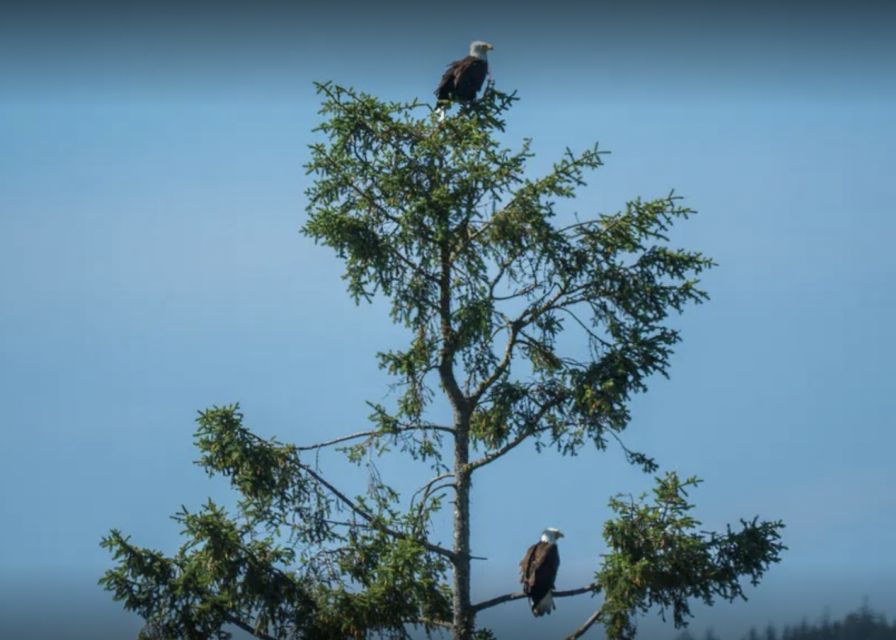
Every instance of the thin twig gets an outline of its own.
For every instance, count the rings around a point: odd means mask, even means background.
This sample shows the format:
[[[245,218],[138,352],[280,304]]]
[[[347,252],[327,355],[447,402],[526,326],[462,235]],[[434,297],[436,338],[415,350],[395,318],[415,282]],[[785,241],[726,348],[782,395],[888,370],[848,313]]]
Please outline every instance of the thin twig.
[[[310,445],[294,447],[296,451],[306,451],[319,449],[338,444],[351,440],[366,437],[380,437],[398,434],[413,431],[442,431],[453,434],[455,429],[440,425],[427,424],[423,425],[400,427],[389,430],[375,430],[359,432],[343,436],[319,443]]]
[[[307,473],[355,513],[368,522],[375,528],[393,537],[408,540],[419,544],[428,550],[453,560],[455,556],[454,552],[450,550],[421,539],[393,529],[379,522],[375,517],[359,506],[311,468],[297,460],[297,464]]]
[[[493,451],[470,463],[468,466],[471,471],[488,464],[501,457],[516,447],[531,436],[547,429],[547,427],[538,428],[537,426],[544,416],[553,408],[565,400],[565,396],[560,394],[544,404],[532,418],[527,426],[512,440],[500,448]]]
[[[371,514],[360,507],[308,465],[303,463],[298,459],[297,448],[289,447],[293,450],[295,464],[325,488],[352,511],[369,523],[373,527],[393,537],[408,540],[419,544],[428,550],[448,558],[453,561],[456,555],[450,550],[431,543],[425,539],[421,539],[393,529],[381,523]],[[254,434],[250,434],[254,439],[265,446],[275,446],[266,440]]]
[[[474,407],[483,395],[507,370],[513,357],[515,345],[517,341],[518,334],[522,327],[518,322],[510,322],[508,328],[508,337],[503,356],[501,361],[490,376],[481,382],[479,386],[471,396],[471,403]]]
[[[438,482],[454,477],[454,473],[447,472],[433,478],[420,488],[412,495],[410,503],[412,509],[417,496],[422,493],[418,507],[418,517],[421,516],[429,496],[438,491],[451,487],[456,489],[456,484],[452,482],[436,486]]]

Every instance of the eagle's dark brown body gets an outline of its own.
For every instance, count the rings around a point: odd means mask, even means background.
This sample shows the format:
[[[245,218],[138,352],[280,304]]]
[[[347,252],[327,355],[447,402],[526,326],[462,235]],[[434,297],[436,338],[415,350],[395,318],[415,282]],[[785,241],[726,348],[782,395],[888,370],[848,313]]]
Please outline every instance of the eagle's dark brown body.
[[[483,84],[488,72],[488,64],[486,60],[471,55],[462,59],[452,62],[443,75],[435,92],[438,101],[449,100],[472,101]]]
[[[554,583],[560,563],[558,548],[555,542],[540,541],[530,547],[520,563],[521,582],[523,586],[523,592],[529,597],[533,613],[537,616],[549,613],[553,607],[552,599],[543,604],[545,597],[550,595],[554,587]]]

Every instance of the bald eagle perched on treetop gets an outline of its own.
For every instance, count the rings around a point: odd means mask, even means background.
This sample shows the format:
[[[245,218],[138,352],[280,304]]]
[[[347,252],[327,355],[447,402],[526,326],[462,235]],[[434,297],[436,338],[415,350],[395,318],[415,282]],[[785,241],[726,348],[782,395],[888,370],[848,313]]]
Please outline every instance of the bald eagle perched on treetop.
[[[560,562],[556,541],[563,536],[562,532],[554,528],[548,528],[543,531],[540,541],[530,547],[520,563],[521,581],[524,593],[529,597],[533,614],[539,616],[549,613],[555,608],[552,595],[554,583]]]
[[[435,93],[438,100],[443,101],[457,100],[467,102],[473,100],[483,84],[488,73],[487,51],[494,49],[491,44],[481,41],[471,42],[469,55],[464,58],[450,63],[442,77]]]

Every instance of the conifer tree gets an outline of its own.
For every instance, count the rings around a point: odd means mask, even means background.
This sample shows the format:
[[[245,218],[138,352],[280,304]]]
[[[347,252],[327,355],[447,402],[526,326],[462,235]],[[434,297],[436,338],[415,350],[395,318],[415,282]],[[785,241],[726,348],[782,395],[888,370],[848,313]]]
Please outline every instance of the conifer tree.
[[[241,497],[233,514],[211,501],[197,511],[182,510],[174,517],[182,525],[185,543],[174,556],[141,547],[115,529],[102,541],[117,563],[100,581],[128,609],[140,613],[160,638],[228,638],[228,629],[239,628],[260,639],[405,638],[411,629],[448,630],[456,640],[495,637],[476,625],[476,613],[525,596],[513,591],[479,603],[471,601],[471,481],[480,469],[528,444],[548,455],[571,455],[618,441],[627,460],[653,474],[659,466],[650,456],[627,448],[620,439],[630,420],[628,402],[656,374],[665,375],[679,333],[668,324],[669,316],[706,299],[697,279],[713,262],[699,252],[668,246],[667,231],[693,213],[674,195],[630,202],[619,212],[563,221],[558,202],[572,197],[604,157],[596,147],[565,155],[542,177],[529,176],[530,142],[511,150],[499,141],[515,97],[489,87],[482,98],[441,120],[423,103],[394,103],[328,83],[316,86],[322,101],[321,140],[310,147],[307,236],[332,248],[344,262],[347,291],[359,303],[380,296],[389,300],[392,320],[406,330],[407,344],[378,354],[380,366],[396,379],[401,391],[392,403],[372,403],[368,427],[315,444],[296,445],[254,435],[237,404],[201,411],[195,437],[204,469],[227,477]],[[652,498],[611,497],[615,516],[604,525],[607,553],[595,561],[593,581],[555,596],[600,595],[600,607],[568,635],[575,639],[599,622],[613,640],[635,637],[635,615],[655,606],[671,613],[676,626],[686,626],[690,602],[743,597],[741,580],[756,582],[779,557],[781,523],[750,520],[720,533],[706,533],[692,516],[686,492],[699,481],[669,472],[658,476]],[[391,448],[432,469],[432,478],[410,497],[403,497],[378,474],[356,495],[315,463],[316,452],[340,447],[350,462],[360,463]],[[451,534],[434,532],[433,515],[451,505]],[[432,407],[438,395],[450,406],[450,420],[438,421]]]

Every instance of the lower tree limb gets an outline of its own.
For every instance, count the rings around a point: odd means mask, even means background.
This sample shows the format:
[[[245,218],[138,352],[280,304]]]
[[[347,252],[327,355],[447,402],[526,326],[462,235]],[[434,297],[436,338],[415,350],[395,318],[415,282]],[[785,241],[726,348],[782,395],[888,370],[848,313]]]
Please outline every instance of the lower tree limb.
[[[506,594],[472,605],[473,613],[511,601],[528,597],[524,592],[515,592]],[[601,589],[596,585],[588,585],[583,587],[567,590],[553,590],[552,597],[557,598],[574,596],[589,593],[597,593]]]

